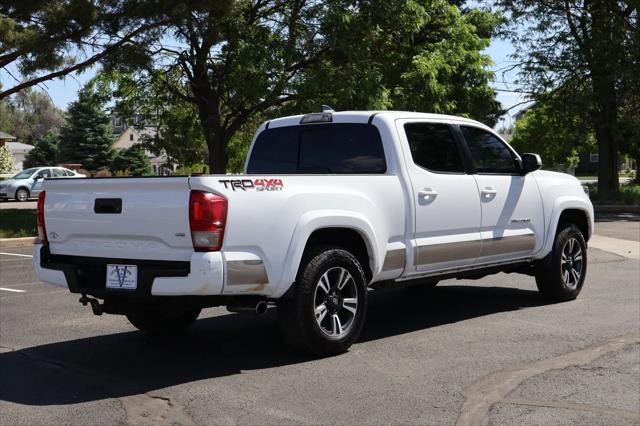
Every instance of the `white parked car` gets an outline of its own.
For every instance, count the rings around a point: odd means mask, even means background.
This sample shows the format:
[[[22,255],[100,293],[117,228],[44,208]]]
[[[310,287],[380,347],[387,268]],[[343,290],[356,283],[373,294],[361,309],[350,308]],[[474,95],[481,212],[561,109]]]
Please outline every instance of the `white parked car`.
[[[569,175],[540,170],[540,157],[532,154],[519,155],[486,125],[465,118],[408,112],[324,112],[273,119],[258,128],[242,175],[153,178],[111,178],[46,181],[39,202],[39,227],[42,243],[35,247],[34,261],[38,276],[44,281],[69,288],[70,292],[82,294],[81,302],[91,304],[95,313],[124,314],[138,328],[151,333],[175,332],[195,322],[202,308],[224,305],[231,311],[265,312],[268,305],[276,305],[285,339],[301,350],[322,355],[345,351],[358,337],[365,319],[368,289],[415,283],[433,285],[443,278],[476,278],[500,271],[533,275],[540,291],[551,300],[576,299],[584,283],[587,269],[587,241],[593,232],[593,208],[578,180]]]
[[[42,189],[44,179],[55,178],[75,178],[86,177],[84,175],[68,169],[60,167],[34,167],[22,171],[6,180],[0,181],[0,200],[14,199],[18,201],[27,201],[38,196]]]

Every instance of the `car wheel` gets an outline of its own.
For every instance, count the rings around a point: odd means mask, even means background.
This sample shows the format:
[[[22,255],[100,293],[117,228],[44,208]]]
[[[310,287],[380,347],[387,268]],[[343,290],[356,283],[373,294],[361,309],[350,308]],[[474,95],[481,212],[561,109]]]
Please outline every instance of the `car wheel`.
[[[317,356],[325,356],[344,352],[353,344],[360,334],[365,319],[367,304],[367,288],[365,275],[362,267],[356,258],[346,250],[335,247],[327,247],[317,251],[315,255],[307,257],[302,266],[295,284],[293,295],[278,302],[278,314],[281,331],[286,341],[297,350]]]
[[[201,311],[200,309],[195,309],[172,313],[161,310],[153,306],[142,305],[130,308],[126,315],[131,324],[140,330],[152,335],[166,335],[175,334],[189,327],[198,317]]]
[[[553,301],[566,301],[576,299],[584,285],[587,269],[587,249],[584,237],[580,230],[575,225],[567,224],[556,235],[552,252],[539,262],[536,266],[536,284],[541,294],[546,298]]]
[[[28,201],[30,197],[30,193],[28,189],[23,187],[17,189],[15,196],[16,200],[22,202]]]

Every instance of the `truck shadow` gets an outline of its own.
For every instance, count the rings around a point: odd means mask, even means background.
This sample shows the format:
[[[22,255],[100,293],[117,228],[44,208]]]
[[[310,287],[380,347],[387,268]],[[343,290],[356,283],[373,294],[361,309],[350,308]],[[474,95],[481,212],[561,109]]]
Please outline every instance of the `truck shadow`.
[[[48,344],[0,354],[0,400],[27,405],[65,405],[140,394],[176,385],[242,373],[243,370],[263,369],[312,361],[310,358],[296,355],[282,343],[278,333],[275,310],[271,309],[263,318],[229,314],[199,320],[186,334],[166,339],[152,339],[137,331],[125,332]],[[439,287],[429,291],[393,289],[370,293],[368,318],[359,343],[375,340],[497,313],[544,305],[545,303],[536,291],[496,287],[467,287],[454,285]]]

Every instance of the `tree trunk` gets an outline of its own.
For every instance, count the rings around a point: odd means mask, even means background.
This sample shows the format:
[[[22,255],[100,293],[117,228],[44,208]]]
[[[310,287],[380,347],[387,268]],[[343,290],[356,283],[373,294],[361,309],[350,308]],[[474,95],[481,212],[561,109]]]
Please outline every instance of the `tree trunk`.
[[[227,166],[227,151],[228,139],[222,135],[212,135],[212,144],[207,139],[207,143],[209,154],[209,166],[211,174],[225,174]]]
[[[592,87],[595,104],[595,109],[593,113],[593,123],[599,150],[598,191],[601,196],[606,197],[619,191],[619,159],[617,133],[617,121],[618,115],[616,91],[616,78],[619,50],[615,48],[614,25],[612,15],[611,4],[603,0],[592,0],[584,3],[592,16],[592,38],[590,58],[590,66]]]
[[[223,131],[216,131],[205,127],[205,139],[207,144],[208,152],[209,174],[225,174],[227,166],[227,146],[229,141]]]
[[[638,156],[634,158],[636,168],[634,181],[636,184],[640,184],[640,156]]]
[[[208,154],[209,174],[225,174],[227,165],[227,146],[230,139],[220,123],[220,117],[215,102],[202,102],[198,103],[198,113],[208,150]]]

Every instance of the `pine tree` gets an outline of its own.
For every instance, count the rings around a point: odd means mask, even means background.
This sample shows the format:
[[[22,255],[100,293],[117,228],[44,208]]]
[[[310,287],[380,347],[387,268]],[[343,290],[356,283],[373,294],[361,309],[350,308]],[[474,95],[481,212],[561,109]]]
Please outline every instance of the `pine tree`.
[[[113,154],[112,145],[114,141],[112,135],[109,118],[102,109],[102,102],[98,96],[86,90],[80,90],[78,99],[69,106],[66,123],[61,129],[59,146],[61,162],[81,163],[85,169],[94,172],[110,165]]]
[[[48,133],[36,141],[34,148],[27,153],[23,165],[24,168],[55,165],[58,157],[58,147],[59,139],[57,135],[52,133]]]
[[[129,148],[124,150],[119,150],[115,155],[111,164],[111,169],[114,174],[123,173],[132,176],[137,176],[149,174],[151,170],[151,165],[147,155],[143,148],[139,145],[134,145]]]

